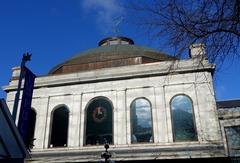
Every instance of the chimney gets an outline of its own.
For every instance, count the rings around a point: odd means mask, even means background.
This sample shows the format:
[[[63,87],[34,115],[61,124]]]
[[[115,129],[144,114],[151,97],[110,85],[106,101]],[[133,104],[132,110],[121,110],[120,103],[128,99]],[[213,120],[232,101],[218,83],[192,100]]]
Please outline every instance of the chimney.
[[[206,55],[205,46],[203,43],[197,43],[199,44],[194,44],[190,45],[189,50],[189,54],[190,58],[194,59],[198,58],[199,59],[207,59]]]
[[[12,70],[12,79],[10,80],[15,80],[19,79],[20,75],[20,72],[21,68],[19,67],[13,67]]]

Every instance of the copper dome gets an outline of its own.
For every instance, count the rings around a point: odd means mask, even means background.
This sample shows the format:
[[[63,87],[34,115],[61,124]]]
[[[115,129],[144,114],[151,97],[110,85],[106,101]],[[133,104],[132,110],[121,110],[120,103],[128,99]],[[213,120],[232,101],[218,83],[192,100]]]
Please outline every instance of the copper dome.
[[[76,55],[62,63],[56,66],[50,70],[49,74],[56,74],[71,73],[75,72],[93,70],[97,69],[115,67],[132,65],[149,63],[154,62],[158,62],[170,60],[174,60],[175,58],[166,54],[157,51],[153,49],[141,46],[136,46],[132,40],[125,37],[111,37],[103,40],[99,42],[99,47],[87,50]]]

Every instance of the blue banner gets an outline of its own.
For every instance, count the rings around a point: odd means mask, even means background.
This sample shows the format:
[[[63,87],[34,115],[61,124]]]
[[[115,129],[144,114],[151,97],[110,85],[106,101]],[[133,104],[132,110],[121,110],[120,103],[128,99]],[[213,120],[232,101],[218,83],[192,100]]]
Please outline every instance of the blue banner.
[[[28,68],[24,66],[22,72],[23,70],[25,80],[24,85],[22,98],[19,117],[18,123],[18,127],[20,134],[21,135],[26,146],[28,147],[28,133],[30,114],[31,104],[33,91],[35,78],[36,77]]]

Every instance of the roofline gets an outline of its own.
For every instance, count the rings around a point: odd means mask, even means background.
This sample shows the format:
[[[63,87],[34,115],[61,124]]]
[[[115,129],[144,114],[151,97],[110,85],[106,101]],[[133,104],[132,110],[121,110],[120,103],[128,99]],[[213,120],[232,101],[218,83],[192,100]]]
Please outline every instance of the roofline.
[[[99,47],[91,48],[87,50],[83,51],[79,53],[78,53],[69,59],[59,64],[58,64],[51,69],[50,70],[48,73],[49,74],[53,74],[53,72],[54,72],[62,66],[67,62],[77,58],[78,57],[82,57],[90,54],[85,54],[85,53],[95,49],[102,48],[108,48],[105,46],[101,46]],[[170,60],[176,60],[177,58],[168,54],[163,53],[165,52],[160,52],[154,49],[148,47],[136,45],[122,44],[120,45],[110,45],[113,46],[128,46],[140,48],[147,49],[142,51],[144,52],[148,52],[148,51],[153,54],[154,54],[154,53],[159,55],[159,54],[163,55],[169,59]],[[143,55],[140,54],[136,56],[140,57]],[[87,63],[94,63],[90,61],[88,62],[84,62]],[[114,60],[112,59],[108,59],[104,61],[110,60]],[[151,58],[153,57],[149,57],[147,58]],[[152,58],[155,59],[157,58]],[[113,36],[112,38],[114,38]],[[124,36],[123,38],[125,38]],[[126,39],[128,39],[127,37]],[[93,53],[95,53],[94,51]],[[70,63],[69,65],[71,65]]]
[[[16,141],[17,146],[18,144],[19,149],[22,153],[21,152],[22,158],[19,159],[30,158],[30,155],[25,145],[14,121],[11,116],[11,114],[8,107],[6,102],[5,99],[1,98],[0,99],[1,110],[7,124],[12,133],[12,134]],[[19,158],[13,155],[15,154],[10,153],[9,153],[11,158],[15,159],[13,158]],[[9,148],[10,147],[7,147],[7,151]]]
[[[106,68],[95,70],[81,72],[55,75],[39,76],[36,79],[34,88],[45,87],[49,87],[67,85],[77,84],[84,83],[89,83],[107,81],[123,80],[135,78],[143,78],[153,76],[161,76],[169,74],[179,74],[199,72],[211,72],[215,70],[215,65],[204,62],[201,66],[197,65],[194,65],[194,61],[192,59],[188,60],[179,60],[171,62],[168,61],[151,63],[138,65],[124,66],[120,67]],[[3,87],[4,92],[15,91],[17,87],[17,81],[12,81],[9,85]],[[49,80],[46,82],[46,78]],[[171,67],[173,69],[168,69]]]
[[[217,105],[218,109],[225,108],[229,108],[240,107],[240,99],[235,99],[237,100],[229,100],[221,101],[217,101]]]

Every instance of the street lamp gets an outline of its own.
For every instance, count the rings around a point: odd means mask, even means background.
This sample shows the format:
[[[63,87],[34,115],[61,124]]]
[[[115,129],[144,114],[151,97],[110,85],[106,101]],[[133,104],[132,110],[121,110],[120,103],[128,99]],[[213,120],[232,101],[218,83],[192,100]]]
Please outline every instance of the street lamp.
[[[108,152],[109,144],[107,143],[104,144],[105,151],[103,153],[102,151],[101,158],[104,158],[105,159],[105,163],[107,163],[109,158],[111,158],[111,154],[112,153]]]

